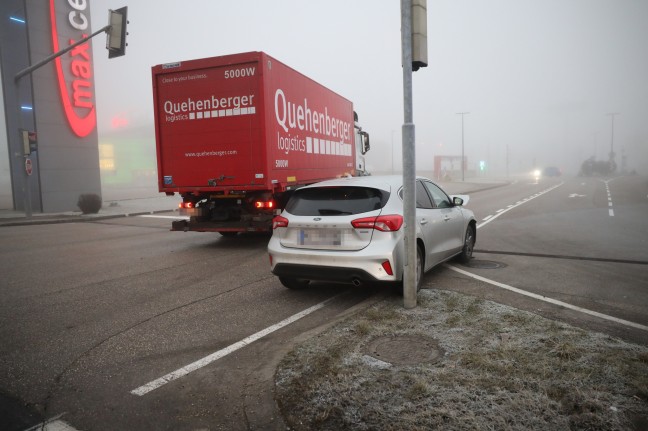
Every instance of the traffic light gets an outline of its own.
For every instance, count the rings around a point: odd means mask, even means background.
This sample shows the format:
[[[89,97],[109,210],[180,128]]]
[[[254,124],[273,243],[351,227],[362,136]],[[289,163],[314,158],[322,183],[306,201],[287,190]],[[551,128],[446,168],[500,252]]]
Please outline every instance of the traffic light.
[[[428,67],[427,38],[427,0],[412,0],[411,16],[412,26],[411,30],[412,38],[411,49],[412,47],[412,70],[416,71],[421,67]]]
[[[107,32],[106,48],[109,50],[109,58],[119,57],[124,55],[127,44],[126,41],[128,20],[127,19],[127,6],[116,10],[109,10],[109,25],[110,27]]]
[[[32,152],[37,151],[37,136],[36,132],[22,129],[20,130],[23,144],[23,156],[29,156]]]

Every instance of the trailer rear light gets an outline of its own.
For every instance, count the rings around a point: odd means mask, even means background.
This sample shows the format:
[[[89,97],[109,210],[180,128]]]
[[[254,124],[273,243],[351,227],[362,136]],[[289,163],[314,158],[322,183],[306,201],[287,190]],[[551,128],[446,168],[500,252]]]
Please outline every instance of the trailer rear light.
[[[401,227],[403,223],[403,217],[400,215],[383,215],[385,216],[370,217],[353,220],[351,223],[354,228],[359,229],[364,228],[373,229],[385,232],[391,232],[398,231]]]
[[[190,209],[194,208],[195,204],[192,202],[182,202],[179,204],[179,208]]]
[[[389,261],[389,260],[382,262],[382,267],[389,276],[393,275],[393,270]]]
[[[276,206],[275,205],[274,201],[255,201],[255,208],[260,209],[272,209]]]
[[[288,227],[288,221],[289,220],[284,217],[280,216],[275,216],[272,222],[272,226],[273,230],[277,228],[284,227],[282,228]]]

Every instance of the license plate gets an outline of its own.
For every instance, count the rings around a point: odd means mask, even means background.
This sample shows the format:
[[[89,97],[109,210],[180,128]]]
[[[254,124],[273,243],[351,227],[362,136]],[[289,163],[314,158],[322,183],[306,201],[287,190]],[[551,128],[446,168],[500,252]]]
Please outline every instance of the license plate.
[[[298,245],[307,246],[342,246],[342,232],[338,229],[305,229],[299,231]]]

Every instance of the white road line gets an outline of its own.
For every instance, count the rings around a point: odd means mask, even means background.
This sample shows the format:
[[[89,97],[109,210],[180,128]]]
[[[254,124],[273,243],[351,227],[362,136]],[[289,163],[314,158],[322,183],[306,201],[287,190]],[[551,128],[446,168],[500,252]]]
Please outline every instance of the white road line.
[[[493,217],[493,215],[488,215],[487,217],[483,218],[483,221],[486,221]]]
[[[537,197],[563,185],[564,181],[538,194],[534,195],[521,203],[509,206],[507,209],[501,209],[496,211],[496,215],[490,218],[477,226],[478,229],[494,220],[498,217],[507,212]]]
[[[241,348],[306,316],[324,307],[342,295],[337,295],[322,302],[285,319],[278,323],[260,331],[242,340],[183,367],[176,370],[131,391],[132,394],[142,396],[172,381],[182,377],[211,363],[228,355]]]
[[[176,219],[176,220],[180,219],[189,220],[189,217],[187,216],[180,216],[182,215],[174,216],[154,215],[141,215],[138,217],[151,218],[171,219]]]
[[[609,209],[609,216],[612,217],[614,216],[614,212],[613,209]]]
[[[485,278],[468,272],[449,264],[445,264],[445,266],[452,270],[467,276],[510,291],[539,300],[557,305],[586,314],[587,314],[627,326],[646,331],[648,331],[648,326],[647,326],[621,319],[591,310],[580,307],[567,303],[547,297],[522,290],[509,285]]]
[[[64,414],[60,414],[53,418],[48,420],[47,421],[32,427],[24,431],[79,431],[67,423],[59,419]]]

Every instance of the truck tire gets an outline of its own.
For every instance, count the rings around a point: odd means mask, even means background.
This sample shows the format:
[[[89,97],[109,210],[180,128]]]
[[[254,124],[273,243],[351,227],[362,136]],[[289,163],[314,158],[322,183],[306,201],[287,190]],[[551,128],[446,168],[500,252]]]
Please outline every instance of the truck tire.
[[[279,277],[279,281],[280,281],[282,285],[290,289],[299,290],[308,287],[310,280],[304,279],[289,278],[283,277]]]
[[[228,231],[220,231],[222,232],[217,232],[224,237],[233,237],[238,235],[238,232]]]

